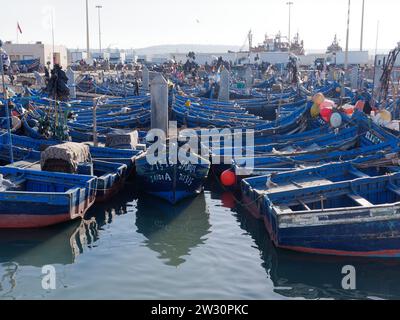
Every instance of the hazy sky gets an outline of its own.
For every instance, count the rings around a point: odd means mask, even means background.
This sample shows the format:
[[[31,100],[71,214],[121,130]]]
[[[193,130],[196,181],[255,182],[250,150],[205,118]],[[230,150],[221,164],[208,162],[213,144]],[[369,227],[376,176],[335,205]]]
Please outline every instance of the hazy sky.
[[[89,0],[90,14],[91,48],[98,48],[98,22],[96,5],[102,5],[102,37],[103,47],[139,48],[158,44],[212,44],[243,45],[249,29],[253,30],[255,43],[261,42],[266,32],[271,35],[281,31],[285,36],[288,32],[288,7],[285,0],[164,0]],[[0,20],[0,39],[16,41],[16,25],[18,20],[23,32],[19,39],[20,43],[38,41],[51,43],[50,12],[54,9],[55,40],[56,44],[64,44],[71,48],[86,47],[85,10],[85,0],[0,0],[1,9],[5,9]],[[299,31],[307,49],[324,49],[330,44],[336,32],[344,48],[346,38],[347,0],[292,0],[294,4],[292,8],[292,34]],[[379,48],[393,48],[400,39],[400,30],[397,24],[400,7],[400,0],[366,0],[365,27],[365,48],[375,48],[377,20],[380,20],[380,31]],[[361,8],[362,0],[352,0],[350,48],[359,48],[361,23]]]

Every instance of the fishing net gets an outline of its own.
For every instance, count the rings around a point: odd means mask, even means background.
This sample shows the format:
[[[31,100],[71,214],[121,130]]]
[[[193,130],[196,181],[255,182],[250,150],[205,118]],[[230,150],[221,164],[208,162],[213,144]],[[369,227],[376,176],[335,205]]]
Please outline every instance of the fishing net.
[[[69,142],[63,144],[52,146],[48,148],[41,153],[41,167],[43,171],[55,172],[74,173],[78,173],[78,165],[82,163],[91,163],[91,157],[89,147],[90,146],[78,143]]]
[[[108,134],[106,138],[106,147],[113,148],[119,148],[134,149],[137,147],[138,143],[138,139],[139,139],[137,131],[129,132],[124,132],[122,131],[120,132],[116,131],[118,132]]]

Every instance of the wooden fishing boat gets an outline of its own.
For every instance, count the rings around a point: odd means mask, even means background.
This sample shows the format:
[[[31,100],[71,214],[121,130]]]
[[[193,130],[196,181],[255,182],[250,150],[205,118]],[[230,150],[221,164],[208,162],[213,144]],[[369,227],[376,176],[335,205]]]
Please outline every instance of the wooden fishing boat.
[[[348,256],[373,257],[400,257],[400,177],[398,163],[398,158],[372,156],[357,163],[339,163],[285,173],[247,179],[242,182],[243,199],[250,211],[258,218],[264,219],[265,225],[275,245],[280,248],[309,253]],[[392,166],[396,173],[387,174]],[[376,163],[388,169],[377,168]]]
[[[363,114],[358,112],[353,115],[351,120],[343,116],[345,122],[351,121],[352,124],[356,126],[357,130],[354,136],[357,139],[355,147],[347,150],[339,149],[328,152],[323,152],[303,154],[287,156],[283,155],[281,156],[277,154],[264,156],[256,156],[251,158],[241,157],[234,159],[234,168],[236,172],[241,172],[243,176],[243,172],[248,172],[248,176],[266,175],[271,173],[292,170],[306,166],[312,166],[321,165],[325,163],[341,161],[346,161],[379,153],[387,154],[388,153],[397,152],[398,148],[398,139],[391,134],[375,124]],[[336,142],[335,133],[330,133],[332,142]],[[250,167],[246,163],[251,163]]]
[[[40,228],[72,220],[83,217],[87,210],[91,207],[95,200],[97,187],[97,181],[96,177],[57,173],[53,173],[7,167],[0,167],[0,174],[11,183],[6,187],[2,187],[0,193],[0,228],[14,229],[19,228]]]
[[[211,163],[198,155],[192,155],[199,162],[195,163],[183,163],[178,161],[178,163],[171,163],[167,154],[165,163],[149,164],[146,152],[136,159],[136,171],[139,185],[141,185],[142,190],[150,194],[165,200],[172,204],[175,204],[182,200],[196,195],[203,191],[203,185],[208,176]]]
[[[93,174],[97,179],[97,187],[96,202],[104,202],[113,197],[116,193],[120,191],[129,177],[134,174],[135,165],[134,164],[136,157],[128,157],[128,155],[133,155],[127,150],[117,150],[120,152],[114,153],[108,153],[109,148],[93,148],[91,149],[97,157],[92,159],[93,167]],[[28,149],[22,144],[20,140],[15,139],[15,145],[13,145],[13,149],[14,159],[17,161],[12,165],[21,168],[39,171],[41,171],[40,158],[41,160],[41,152],[33,149],[38,146],[32,145],[32,147]],[[0,144],[0,159],[6,164],[9,160],[9,153],[7,144]],[[77,173],[87,174],[85,171]],[[25,143],[28,141],[21,140]],[[41,145],[42,149],[45,145]]]
[[[136,159],[143,151],[141,150],[117,149],[102,147],[96,147],[89,145],[90,154],[93,160],[112,163],[123,164],[127,166],[126,172],[127,176],[131,176],[134,172]],[[54,140],[34,139],[28,137],[15,135],[11,135],[14,149],[14,152],[21,153],[18,158],[23,160],[23,154],[25,154],[29,151],[44,151],[47,147],[59,144],[59,142]],[[0,134],[0,146],[3,146],[3,150],[6,157],[7,157],[6,153],[7,145],[9,145],[9,138],[7,134]],[[32,155],[27,158],[38,157],[38,155],[32,156]]]

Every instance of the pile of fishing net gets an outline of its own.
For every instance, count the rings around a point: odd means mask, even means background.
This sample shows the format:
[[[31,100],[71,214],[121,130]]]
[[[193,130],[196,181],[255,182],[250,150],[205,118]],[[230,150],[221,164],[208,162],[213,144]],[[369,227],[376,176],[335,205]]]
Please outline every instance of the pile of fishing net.
[[[68,142],[60,145],[51,146],[41,153],[41,168],[43,171],[54,172],[59,172],[76,174],[80,165],[84,164],[88,164],[92,163],[89,146],[84,144],[78,143]]]
[[[137,145],[138,145],[139,137],[138,131],[126,132],[128,131],[118,130],[113,131],[115,132],[109,133],[106,137],[106,147],[120,149],[136,149]]]

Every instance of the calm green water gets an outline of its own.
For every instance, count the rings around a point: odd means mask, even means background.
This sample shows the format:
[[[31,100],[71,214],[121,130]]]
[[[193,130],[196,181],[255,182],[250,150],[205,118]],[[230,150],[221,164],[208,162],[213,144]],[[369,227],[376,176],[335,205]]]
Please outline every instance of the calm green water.
[[[304,255],[277,250],[271,245],[261,222],[254,220],[243,209],[235,207],[231,194],[208,190],[205,193],[174,208],[153,198],[133,195],[126,191],[111,203],[93,208],[87,220],[38,231],[0,231],[0,299],[197,299],[264,299],[373,298],[400,298],[400,263],[395,261],[353,260]],[[349,292],[341,289],[342,267],[349,264],[354,265],[357,271],[357,290]],[[42,290],[42,265],[53,265],[57,272],[57,289],[50,291]]]

